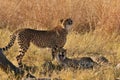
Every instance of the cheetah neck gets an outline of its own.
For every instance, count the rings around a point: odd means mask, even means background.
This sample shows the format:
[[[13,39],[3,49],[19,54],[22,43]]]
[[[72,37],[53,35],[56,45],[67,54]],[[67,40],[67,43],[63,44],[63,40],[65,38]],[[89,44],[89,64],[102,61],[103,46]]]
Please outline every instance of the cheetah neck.
[[[71,28],[71,25],[61,24],[62,28],[66,29],[68,32]]]
[[[71,28],[71,25],[66,25],[65,27],[68,32]]]

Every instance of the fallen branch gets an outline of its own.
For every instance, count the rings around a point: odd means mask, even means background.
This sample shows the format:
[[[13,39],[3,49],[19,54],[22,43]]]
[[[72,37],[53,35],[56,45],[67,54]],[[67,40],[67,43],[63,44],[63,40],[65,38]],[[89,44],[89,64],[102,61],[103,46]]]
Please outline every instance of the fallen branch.
[[[19,68],[18,68],[9,61],[3,53],[0,47],[0,66],[3,70],[4,71],[7,73],[11,71],[12,72],[13,71],[15,75],[19,74],[20,72]]]
[[[0,47],[0,68],[3,69],[4,72],[9,73],[7,72],[12,72],[13,71],[15,76],[22,75],[24,74],[21,74],[21,73],[20,69],[13,64],[11,64],[13,63],[9,61],[4,54],[1,49]],[[36,79],[35,76],[32,75],[28,73],[26,76],[27,78],[23,80],[33,79]],[[43,78],[38,79],[36,80],[51,80],[46,78],[45,79]]]

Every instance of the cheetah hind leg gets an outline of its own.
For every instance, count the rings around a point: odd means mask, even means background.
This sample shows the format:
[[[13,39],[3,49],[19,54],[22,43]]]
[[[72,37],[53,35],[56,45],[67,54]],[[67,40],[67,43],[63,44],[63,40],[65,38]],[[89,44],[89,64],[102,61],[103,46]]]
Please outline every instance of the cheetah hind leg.
[[[24,55],[23,56],[20,52],[19,54],[16,58],[18,63],[18,66],[20,70],[20,73],[23,74],[22,72],[24,71],[23,68],[23,66],[22,59]]]
[[[22,68],[23,67],[22,60],[22,59],[24,55],[23,56],[20,52],[19,54],[16,58],[18,63],[19,68]]]
[[[22,62],[23,56],[24,58],[25,53],[27,50],[29,46],[29,45],[25,47],[22,47],[25,49],[21,49],[19,50],[19,54],[16,58],[18,63],[18,65],[21,71],[22,69],[23,71],[23,67],[24,67]],[[22,48],[21,46],[20,48]]]

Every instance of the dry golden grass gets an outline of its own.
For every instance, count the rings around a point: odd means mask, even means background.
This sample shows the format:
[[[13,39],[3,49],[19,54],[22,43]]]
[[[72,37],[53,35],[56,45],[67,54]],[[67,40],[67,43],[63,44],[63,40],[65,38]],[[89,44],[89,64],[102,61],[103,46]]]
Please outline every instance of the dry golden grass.
[[[67,42],[65,46],[65,47],[67,50],[67,56],[72,57],[70,58],[75,58],[85,56],[92,56],[97,54],[94,53],[98,53],[97,55],[102,55],[104,56],[110,61],[111,65],[105,66],[103,66],[99,68],[92,70],[74,70],[74,71],[70,69],[59,71],[54,71],[51,75],[52,78],[59,78],[59,77],[66,80],[74,80],[72,79],[79,80],[113,80],[117,77],[120,77],[120,72],[117,72],[119,71],[115,69],[115,66],[118,62],[119,64],[120,59],[119,38],[120,40],[119,36],[116,38],[114,38],[114,35],[110,37],[103,36],[99,35],[97,35],[94,33],[90,33],[83,35],[77,34],[73,32],[72,32],[68,35],[67,40]],[[33,73],[35,76],[40,77],[48,77],[48,75],[46,76],[42,76],[44,75],[40,74],[42,68],[41,65],[46,61],[51,60],[51,55],[49,50],[45,49],[40,49],[35,46],[31,44],[31,45],[23,59],[23,62],[27,65],[31,66],[35,66],[37,67],[35,73]],[[6,55],[9,60],[12,61],[17,67],[17,62],[15,57],[18,55],[18,47],[16,43],[15,44],[9,51],[5,52]],[[4,30],[0,30],[1,37],[0,38],[0,46],[2,47],[6,45],[9,40],[9,37],[8,39],[10,32],[6,29],[2,29]],[[5,80],[9,79],[13,80],[16,78],[11,74],[7,74],[0,70],[0,79]]]
[[[73,30],[81,30],[81,27],[86,27],[83,25],[86,25],[92,29],[95,27],[97,31],[100,31],[106,33],[118,32],[119,34],[120,16],[120,4],[119,6],[120,1],[118,0],[96,0],[73,0],[75,1],[69,0],[63,0],[57,1],[53,0],[47,1],[49,0],[40,0],[42,1],[34,0],[18,0],[20,1],[12,0],[3,0],[5,1],[0,0],[0,27],[6,27],[10,29],[11,30],[18,28],[25,27],[27,27],[39,29],[45,28],[50,29],[55,26],[58,22],[59,19],[64,18],[70,17],[72,18],[74,22],[74,26]]]
[[[9,32],[15,30],[18,28],[22,28],[27,27],[37,29],[51,29],[56,26],[61,18],[65,18],[70,17],[72,18],[74,22],[73,29],[74,30],[78,32],[85,31],[86,31],[90,32],[83,35],[82,35],[73,31],[69,33],[65,47],[67,50],[67,56],[74,58],[84,56],[92,56],[96,54],[94,53],[98,53],[98,55],[102,55],[106,57],[111,63],[111,65],[92,70],[75,70],[74,73],[71,69],[59,71],[59,72],[54,71],[51,76],[52,78],[59,77],[66,80],[115,80],[115,78],[120,77],[120,71],[115,69],[115,65],[120,62],[120,38],[119,34],[120,26],[120,0],[67,0],[16,0],[0,0],[0,28],[6,28],[4,29],[0,29],[0,47],[4,47],[9,41],[9,37],[12,32]],[[40,49],[35,46],[31,44],[31,45],[25,56],[23,60],[24,63],[31,66],[35,66],[37,67],[37,71],[33,74],[38,77],[43,77],[45,76],[41,75],[40,76],[41,66],[46,60],[51,60],[51,55],[49,50],[45,49]],[[15,57],[18,55],[18,46],[15,42],[15,44],[9,51],[5,52],[7,58],[11,61],[17,66],[17,62]],[[14,76],[11,74],[7,74],[0,70],[0,80],[16,80]]]

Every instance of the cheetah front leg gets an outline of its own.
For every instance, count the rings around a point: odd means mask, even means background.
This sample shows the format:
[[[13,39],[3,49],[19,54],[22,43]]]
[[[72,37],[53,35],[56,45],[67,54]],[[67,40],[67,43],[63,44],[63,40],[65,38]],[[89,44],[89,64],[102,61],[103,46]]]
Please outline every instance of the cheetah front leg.
[[[52,60],[56,59],[55,58],[55,54],[52,50]]]
[[[55,56],[56,52],[56,47],[51,49],[52,56],[52,60],[54,60],[56,55]]]

